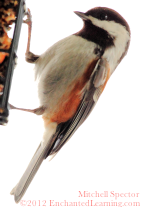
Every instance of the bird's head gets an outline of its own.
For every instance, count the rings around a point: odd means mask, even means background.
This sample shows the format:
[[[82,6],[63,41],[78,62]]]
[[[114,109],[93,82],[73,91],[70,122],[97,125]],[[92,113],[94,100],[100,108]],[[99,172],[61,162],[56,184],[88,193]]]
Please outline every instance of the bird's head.
[[[99,44],[104,48],[114,45],[114,40],[115,40],[122,37],[128,38],[128,36],[130,40],[130,29],[128,24],[126,21],[119,13],[112,9],[104,7],[96,7],[94,8],[89,10],[85,13],[80,12],[76,11],[75,12],[84,22],[84,26],[82,30],[81,31],[82,37],[83,35],[85,36],[86,35],[88,40],[93,41]]]

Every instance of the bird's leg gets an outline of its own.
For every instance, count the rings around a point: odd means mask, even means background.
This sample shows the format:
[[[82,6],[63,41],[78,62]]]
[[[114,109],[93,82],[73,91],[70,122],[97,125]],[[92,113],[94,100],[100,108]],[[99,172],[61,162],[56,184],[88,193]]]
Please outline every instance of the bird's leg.
[[[24,22],[22,23],[26,23],[28,26],[28,38],[27,47],[26,51],[25,56],[26,61],[30,63],[34,63],[39,57],[39,56],[34,54],[31,52],[30,51],[30,45],[31,37],[32,23],[32,18],[31,13],[29,8],[25,14],[27,17],[27,19],[22,21]]]
[[[34,109],[28,109],[18,108],[10,104],[9,103],[10,109],[14,109],[24,111],[33,113],[37,115],[42,115],[44,112],[45,111],[45,107],[42,107],[44,106]]]

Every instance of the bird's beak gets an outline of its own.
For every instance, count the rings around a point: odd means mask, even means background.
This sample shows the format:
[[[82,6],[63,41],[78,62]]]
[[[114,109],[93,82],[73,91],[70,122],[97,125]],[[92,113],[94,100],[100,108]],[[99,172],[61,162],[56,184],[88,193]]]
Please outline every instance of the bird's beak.
[[[86,21],[87,20],[89,20],[88,16],[85,15],[85,13],[76,11],[73,12],[80,17],[82,19]]]

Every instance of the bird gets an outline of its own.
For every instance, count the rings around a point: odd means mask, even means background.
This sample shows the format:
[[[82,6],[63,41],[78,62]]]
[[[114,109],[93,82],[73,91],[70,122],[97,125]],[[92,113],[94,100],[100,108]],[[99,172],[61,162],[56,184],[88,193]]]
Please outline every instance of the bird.
[[[83,20],[83,28],[79,31],[59,41],[49,48],[42,55],[36,55],[29,51],[29,47],[30,43],[28,41],[28,47],[26,53],[26,61],[35,64],[35,78],[38,84],[38,93],[40,105],[37,109],[24,109],[15,107],[10,104],[10,109],[17,109],[34,113],[34,114],[41,115],[44,121],[44,132],[42,140],[23,175],[18,183],[11,192],[14,197],[16,203],[18,203],[22,198],[43,161],[45,159],[49,156],[53,158],[80,126],[87,118],[93,109],[104,89],[109,79],[121,61],[127,53],[130,43],[131,35],[130,28],[126,20],[116,11],[110,8],[104,7],[95,7],[85,12],[74,11],[75,14]],[[29,9],[27,12],[27,19],[25,22],[29,27],[29,37],[31,37],[31,14]]]

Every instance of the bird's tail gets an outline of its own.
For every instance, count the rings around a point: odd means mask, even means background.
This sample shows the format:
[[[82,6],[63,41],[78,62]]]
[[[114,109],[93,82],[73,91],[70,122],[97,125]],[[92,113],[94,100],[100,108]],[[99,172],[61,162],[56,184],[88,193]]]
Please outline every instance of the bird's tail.
[[[53,145],[56,138],[55,133],[56,135],[57,124],[55,123],[50,123],[46,129],[45,130],[44,137],[43,135],[43,140],[40,144],[35,153],[28,166],[20,180],[16,186],[12,189],[11,194],[12,195],[14,195],[15,202],[18,203],[21,199],[25,193],[27,189],[35,175],[43,161],[49,154],[51,150]]]

